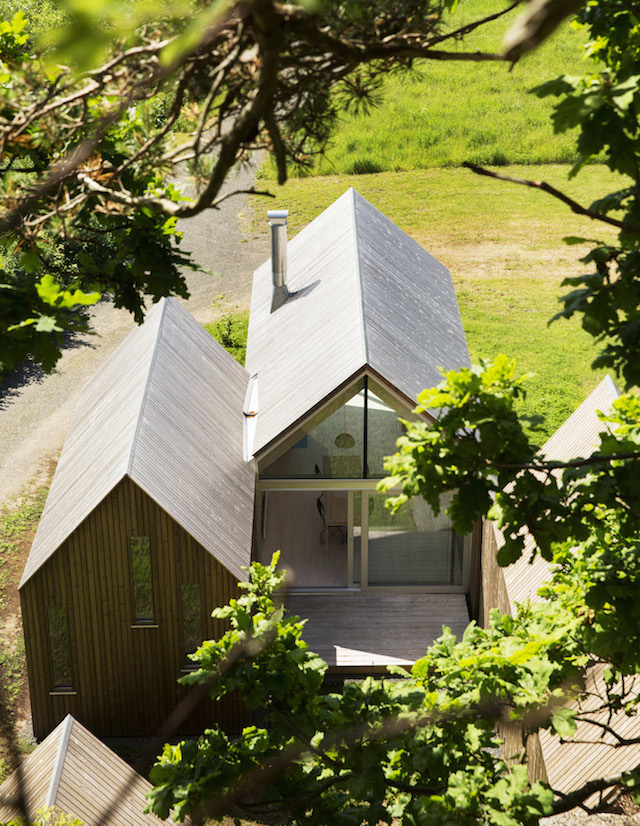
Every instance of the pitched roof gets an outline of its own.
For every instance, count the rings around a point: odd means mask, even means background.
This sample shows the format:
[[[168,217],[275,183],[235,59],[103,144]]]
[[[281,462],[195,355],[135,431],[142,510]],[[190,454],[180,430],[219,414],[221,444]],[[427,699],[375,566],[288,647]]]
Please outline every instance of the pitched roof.
[[[254,471],[244,460],[243,405],[249,378],[247,373],[174,299],[165,299],[149,313],[144,325],[134,330],[82,391],[21,582],[21,587],[47,560],[125,475],[129,477],[235,576],[243,577],[241,566],[249,564],[253,523]]]
[[[271,314],[271,266],[269,260],[254,273],[246,366],[251,375],[258,377],[259,410],[253,451],[257,454],[337,389],[368,367],[412,403],[423,388],[435,385],[441,378],[437,367],[451,369],[469,366],[469,355],[450,272],[445,267],[354,190],[350,189],[288,243],[288,288],[296,294]]]
[[[579,707],[585,718],[580,721],[572,738],[561,739],[545,731],[540,731],[540,743],[548,781],[555,790],[566,793],[597,777],[611,777],[634,768],[638,761],[637,745],[621,747],[614,737],[604,734],[598,723],[607,723],[623,738],[635,738],[639,735],[640,723],[639,719],[619,712],[608,718],[606,711],[598,712],[605,691],[601,665],[586,672],[587,688],[592,692]],[[543,456],[563,462],[589,455],[599,443],[599,435],[608,426],[598,418],[597,411],[609,412],[613,401],[620,396],[620,392],[610,377],[606,376],[585,400],[558,429],[542,447]],[[536,593],[541,584],[550,578],[550,565],[538,555],[530,565],[528,561],[534,543],[530,535],[526,541],[524,554],[517,562],[503,569],[505,585],[511,605],[529,599],[539,599]],[[629,693],[638,691],[636,680],[628,683],[626,687]],[[499,544],[502,538],[500,532],[496,531]],[[593,725],[587,719],[594,719]]]
[[[599,434],[607,427],[598,417],[598,411],[609,412],[613,401],[621,394],[612,379],[607,375],[572,414],[565,421],[546,442],[540,452],[550,460],[565,461],[588,456],[599,443]],[[549,564],[538,555],[529,563],[530,553],[534,544],[530,534],[525,541],[525,551],[517,562],[503,569],[504,580],[510,604],[528,599],[537,599],[536,593],[541,584],[549,578]],[[497,531],[498,546],[503,544],[502,535]]]
[[[53,806],[65,813],[78,818],[89,826],[100,822],[104,826],[151,826],[160,822],[154,815],[142,813],[147,804],[146,795],[152,785],[72,717],[68,715],[24,761],[21,767],[21,779],[25,795],[28,820],[34,822],[38,808]],[[18,807],[19,779],[15,771],[0,787],[0,822],[4,823],[23,814]]]

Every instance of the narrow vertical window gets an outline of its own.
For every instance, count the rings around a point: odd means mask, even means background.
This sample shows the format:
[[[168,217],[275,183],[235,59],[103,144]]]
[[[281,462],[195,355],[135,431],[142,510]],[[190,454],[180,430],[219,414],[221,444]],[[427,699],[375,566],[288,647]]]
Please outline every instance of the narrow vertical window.
[[[151,563],[150,544],[149,537],[131,537],[131,550],[133,581],[134,613],[134,619],[136,623],[145,624],[154,623],[153,593]]]
[[[56,606],[48,608],[49,637],[52,673],[53,690],[72,690],[71,655],[69,633],[66,608],[62,606]]]
[[[193,666],[193,662],[187,656],[196,651],[202,642],[201,602],[200,589],[200,585],[191,583],[182,585],[183,642],[184,644],[184,657],[186,665]]]

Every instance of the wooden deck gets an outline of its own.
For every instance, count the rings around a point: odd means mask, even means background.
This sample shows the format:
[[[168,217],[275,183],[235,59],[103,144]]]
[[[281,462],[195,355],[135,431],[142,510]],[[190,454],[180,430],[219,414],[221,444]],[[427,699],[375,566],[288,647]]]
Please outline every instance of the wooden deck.
[[[361,671],[367,669],[377,669],[390,664],[406,665],[411,664],[424,655],[428,646],[441,634],[443,625],[449,626],[459,638],[470,620],[465,594],[426,594],[422,593],[390,594],[351,591],[333,592],[290,593],[286,600],[286,606],[293,613],[308,619],[303,637],[311,650],[319,654],[333,669]]]

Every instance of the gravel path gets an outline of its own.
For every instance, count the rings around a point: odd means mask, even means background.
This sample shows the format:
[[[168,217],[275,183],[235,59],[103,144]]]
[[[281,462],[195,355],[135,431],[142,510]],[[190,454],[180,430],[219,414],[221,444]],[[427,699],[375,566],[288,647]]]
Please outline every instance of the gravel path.
[[[66,347],[55,371],[48,375],[30,366],[15,372],[0,388],[0,510],[8,505],[26,484],[46,479],[53,462],[57,460],[81,389],[135,325],[129,313],[115,308],[109,302],[101,302],[91,310],[91,326],[96,335],[79,336]],[[191,298],[182,302],[199,322],[206,323],[227,312],[249,307],[252,273],[270,254],[266,216],[264,234],[248,238],[243,229],[242,214],[248,207],[244,196],[233,196],[223,203],[218,211],[211,211],[182,222],[179,227],[184,235],[183,246],[193,252],[195,261],[217,275],[189,271],[185,274]],[[253,171],[241,170],[228,186],[243,189],[253,185]]]

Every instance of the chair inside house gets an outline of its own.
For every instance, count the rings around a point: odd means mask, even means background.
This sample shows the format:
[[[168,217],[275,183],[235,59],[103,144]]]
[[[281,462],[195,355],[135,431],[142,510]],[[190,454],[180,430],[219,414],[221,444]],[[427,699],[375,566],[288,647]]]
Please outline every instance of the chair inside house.
[[[347,538],[347,492],[337,492],[327,491],[318,497],[316,503],[319,514],[323,520],[324,526],[320,535],[320,541],[328,552],[330,539],[333,538],[344,544]]]

